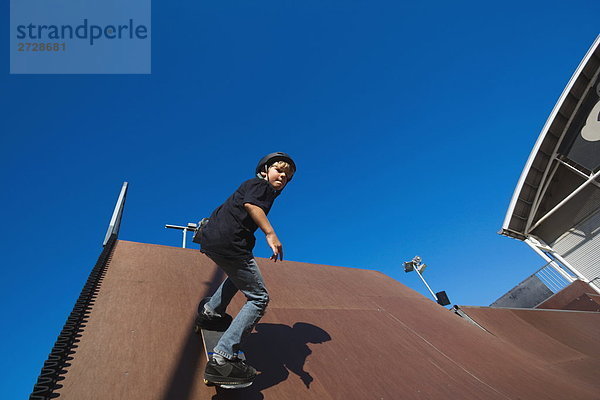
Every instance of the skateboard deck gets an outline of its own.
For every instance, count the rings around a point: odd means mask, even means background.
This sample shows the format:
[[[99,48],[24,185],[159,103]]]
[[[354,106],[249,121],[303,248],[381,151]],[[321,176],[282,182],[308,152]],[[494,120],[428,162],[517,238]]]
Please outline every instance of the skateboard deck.
[[[204,350],[207,362],[209,361],[213,354],[214,347],[215,347],[222,336],[224,332],[211,330],[201,329],[201,333],[202,339],[204,346]],[[218,386],[225,389],[237,389],[244,388],[250,386],[254,382],[250,382],[238,384],[223,384],[207,381],[209,380],[204,379],[204,383],[207,385],[213,385]],[[238,358],[245,360],[245,356],[241,350],[238,354]]]

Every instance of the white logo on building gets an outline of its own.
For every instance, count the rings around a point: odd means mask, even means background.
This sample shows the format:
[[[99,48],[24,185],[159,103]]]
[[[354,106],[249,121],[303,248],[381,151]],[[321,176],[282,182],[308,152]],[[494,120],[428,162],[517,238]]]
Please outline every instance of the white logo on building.
[[[593,108],[587,118],[586,123],[582,129],[581,134],[584,139],[588,141],[600,141],[600,100]]]

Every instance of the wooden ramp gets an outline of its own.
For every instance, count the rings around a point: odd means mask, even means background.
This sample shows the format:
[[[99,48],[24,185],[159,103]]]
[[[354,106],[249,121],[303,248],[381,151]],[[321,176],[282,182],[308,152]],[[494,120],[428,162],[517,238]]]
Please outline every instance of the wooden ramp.
[[[211,261],[197,250],[118,241],[110,254],[89,313],[58,384],[51,392],[61,400],[101,400],[118,399],[137,400],[264,399],[478,399],[598,399],[600,391],[598,345],[600,313],[577,313],[580,317],[565,317],[566,311],[529,310],[544,316],[523,318],[517,313],[466,311],[482,325],[492,327],[485,331],[383,274],[373,271],[285,261],[276,264],[264,259],[258,259],[271,296],[268,312],[243,346],[248,360],[260,373],[253,386],[235,392],[204,386],[202,376],[205,364],[201,340],[191,329],[200,298],[211,294],[225,277]],[[568,331],[569,340],[559,337],[565,326],[582,322],[586,329]],[[234,316],[245,299],[237,295],[230,311]],[[597,339],[582,338],[590,328]]]

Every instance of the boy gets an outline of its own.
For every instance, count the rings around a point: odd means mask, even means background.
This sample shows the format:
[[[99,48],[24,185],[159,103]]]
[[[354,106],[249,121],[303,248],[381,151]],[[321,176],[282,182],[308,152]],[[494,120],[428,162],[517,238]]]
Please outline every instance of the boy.
[[[227,278],[211,297],[202,300],[198,308],[197,327],[213,329],[220,326],[226,329],[214,350],[214,354],[206,367],[205,380],[240,384],[250,382],[256,377],[256,370],[237,357],[242,336],[252,330],[265,312],[269,299],[263,278],[252,253],[255,243],[254,233],[259,227],[264,233],[268,244],[273,252],[271,260],[283,259],[283,247],[268,219],[267,215],[274,201],[291,179],[296,170],[296,165],[289,155],[280,152],[269,154],[260,160],[255,171],[257,177],[244,182],[240,186],[225,202],[213,212],[207,223],[202,226],[199,233],[201,251],[210,258],[227,274]],[[225,312],[228,305],[238,290],[242,291],[248,300],[233,321]]]

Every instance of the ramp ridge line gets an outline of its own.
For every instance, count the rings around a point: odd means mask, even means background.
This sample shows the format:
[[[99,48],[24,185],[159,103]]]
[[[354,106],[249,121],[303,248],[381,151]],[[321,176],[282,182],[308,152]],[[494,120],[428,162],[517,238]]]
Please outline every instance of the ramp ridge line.
[[[378,305],[381,309],[386,312],[387,316],[394,320],[403,326],[407,330],[417,337],[433,349],[439,354],[445,358],[451,363],[470,376],[484,386],[488,388],[492,391],[496,393],[500,396],[510,400],[510,397],[505,394],[492,386],[477,376],[472,372],[462,365],[453,359],[448,355],[440,348],[433,343],[428,340],[422,335],[410,327],[401,320],[392,314],[388,312],[385,308]]]

